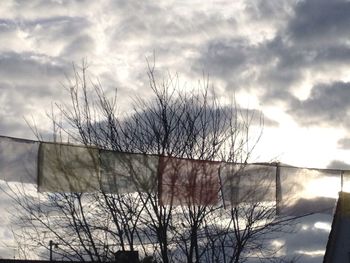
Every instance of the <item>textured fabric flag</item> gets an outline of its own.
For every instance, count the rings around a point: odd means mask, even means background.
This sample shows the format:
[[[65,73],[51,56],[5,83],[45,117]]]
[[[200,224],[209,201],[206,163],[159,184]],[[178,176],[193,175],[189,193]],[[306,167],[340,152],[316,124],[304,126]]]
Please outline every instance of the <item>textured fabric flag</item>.
[[[144,192],[155,192],[157,187],[157,173],[159,157],[157,156],[142,154],[133,154],[103,150],[100,151],[101,165],[101,189],[107,193],[121,193]]]
[[[0,137],[0,180],[11,182],[19,182],[26,183],[37,184],[38,157],[39,142],[32,141],[20,139],[11,138],[7,137]]]
[[[214,205],[218,203],[218,196],[220,188],[219,185],[219,173],[220,163],[216,162],[182,159],[167,157],[160,157],[159,168],[159,189],[160,203],[166,205]]]
[[[328,213],[332,214],[333,212],[338,194],[341,188],[341,174],[339,171],[311,169],[306,169],[291,167],[281,167],[280,177],[281,183],[281,196],[280,211],[281,215],[299,216],[311,213]]]
[[[225,205],[236,205],[243,202],[267,202],[276,200],[276,167],[267,165],[240,164],[224,163],[220,170],[221,185],[222,197]]]
[[[53,143],[41,143],[39,151],[39,168],[38,189],[42,192],[88,192],[95,191],[100,189],[99,164],[99,152],[97,148]]]

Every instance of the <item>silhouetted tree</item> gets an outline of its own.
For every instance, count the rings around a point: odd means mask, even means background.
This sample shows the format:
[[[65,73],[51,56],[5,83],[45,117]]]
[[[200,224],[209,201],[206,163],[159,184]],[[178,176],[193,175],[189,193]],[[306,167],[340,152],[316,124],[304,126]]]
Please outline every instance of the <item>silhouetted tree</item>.
[[[186,202],[179,205],[175,202],[162,202],[154,189],[156,182],[152,182],[146,187],[135,175],[136,193],[112,193],[104,190],[88,193],[42,193],[35,195],[24,188],[13,188],[10,194],[21,208],[15,218],[18,227],[15,233],[20,246],[27,252],[34,247],[48,248],[49,240],[53,240],[58,243],[54,256],[64,259],[98,261],[110,261],[114,259],[114,253],[118,250],[138,250],[147,263],[152,258],[161,262],[244,262],[250,255],[273,258],[276,251],[268,245],[267,240],[272,232],[284,230],[290,222],[276,217],[275,204],[246,196],[236,203],[204,204],[197,202]],[[177,77],[170,77],[160,82],[156,78],[154,66],[149,66],[148,76],[150,89],[152,94],[149,99],[140,97],[134,99],[133,111],[127,115],[119,115],[117,110],[119,99],[116,92],[112,98],[108,98],[100,84],[91,83],[87,79],[87,69],[84,64],[81,70],[76,70],[73,80],[67,88],[72,102],[68,105],[57,105],[61,116],[51,115],[53,123],[53,137],[55,142],[60,143],[66,141],[124,153],[135,153],[154,156],[224,162],[240,164],[232,176],[243,171],[261,135],[263,120],[259,112],[240,109],[233,97],[230,102],[225,104],[218,98],[206,79],[195,89],[186,90],[180,86]],[[133,169],[132,162],[128,168]],[[42,250],[41,257],[46,253]]]

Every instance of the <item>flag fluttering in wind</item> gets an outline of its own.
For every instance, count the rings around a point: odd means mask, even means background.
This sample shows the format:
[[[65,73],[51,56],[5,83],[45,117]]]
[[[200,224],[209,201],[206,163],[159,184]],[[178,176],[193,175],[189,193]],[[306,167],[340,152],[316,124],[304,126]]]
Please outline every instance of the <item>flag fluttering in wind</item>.
[[[121,194],[138,192],[158,194],[159,204],[164,205],[214,205],[235,206],[246,203],[271,202],[275,203],[277,213],[288,215],[300,215],[315,212],[332,213],[336,197],[339,191],[350,187],[350,173],[346,171],[325,169],[309,169],[287,166],[274,163],[244,164],[202,160],[197,160],[154,155],[129,153],[107,150],[89,146],[35,141],[0,136],[0,180],[11,182],[16,182],[36,184],[39,192],[87,192],[102,191],[106,193]],[[326,194],[316,190],[321,183],[330,186]],[[330,194],[330,188],[334,193]]]
[[[11,182],[20,182],[24,183],[37,184],[38,160],[38,151],[40,143],[35,141],[25,140],[21,139],[4,137],[0,137],[0,180]]]

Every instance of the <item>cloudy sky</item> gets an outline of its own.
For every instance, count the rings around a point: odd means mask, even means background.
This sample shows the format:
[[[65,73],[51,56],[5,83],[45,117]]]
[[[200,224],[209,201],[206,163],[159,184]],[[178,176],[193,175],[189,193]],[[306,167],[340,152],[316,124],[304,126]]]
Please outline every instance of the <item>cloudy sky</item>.
[[[0,9],[0,134],[30,138],[34,137],[24,120],[34,118],[43,131],[50,130],[50,122],[44,115],[51,110],[51,103],[67,101],[67,94],[61,86],[72,71],[72,63],[78,63],[87,58],[93,76],[99,79],[106,90],[118,89],[119,95],[122,99],[120,109],[126,109],[130,98],[136,94],[147,96],[150,91],[147,85],[147,67],[146,58],[152,58],[155,53],[157,68],[164,72],[177,73],[186,85],[196,84],[204,74],[209,74],[211,82],[219,96],[226,97],[234,92],[242,106],[262,110],[265,116],[264,135],[256,152],[256,160],[263,161],[277,160],[293,165],[313,167],[349,167],[350,161],[350,103],[350,79],[348,63],[350,59],[350,1],[318,0],[298,1],[294,0],[184,1],[131,1],[39,0],[3,0]]]
[[[136,94],[146,97],[150,92],[147,83],[147,59],[155,55],[157,68],[162,72],[178,73],[182,82],[192,86],[202,79],[203,73],[208,74],[218,96],[224,98],[235,93],[242,107],[261,110],[265,117],[264,133],[254,158],[259,161],[277,160],[297,166],[350,168],[350,158],[350,49],[350,2],[337,0],[237,0],[193,1],[105,0],[96,1],[80,0],[1,0],[0,9],[0,135],[34,138],[24,119],[34,119],[44,133],[50,130],[50,123],[45,113],[50,111],[53,102],[61,103],[69,99],[62,85],[72,72],[72,63],[79,64],[83,59],[87,59],[92,78],[98,78],[107,92],[118,88],[121,109],[127,110],[131,97]],[[316,262],[320,261],[328,234],[330,218],[325,218],[325,223],[312,221],[299,227],[307,238],[322,241],[314,251],[322,251],[310,256]],[[297,244],[299,240],[290,238],[290,242]]]

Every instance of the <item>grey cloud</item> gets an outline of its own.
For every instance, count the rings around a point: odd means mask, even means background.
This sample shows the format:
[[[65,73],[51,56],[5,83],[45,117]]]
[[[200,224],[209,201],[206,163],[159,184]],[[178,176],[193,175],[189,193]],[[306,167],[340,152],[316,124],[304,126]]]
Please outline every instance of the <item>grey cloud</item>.
[[[293,86],[297,84],[300,80],[301,76],[301,72],[299,70],[290,68],[288,69],[282,69],[276,70],[280,67],[276,66],[267,66],[266,69],[263,69],[258,79],[258,83],[263,87],[261,99],[267,103],[272,103],[282,101],[288,104],[292,103],[294,101],[294,97],[291,92]]]
[[[86,34],[90,31],[91,24],[86,18],[80,17],[73,17],[61,16],[52,18],[42,19],[26,20],[21,23],[21,28],[29,34],[28,38],[38,45],[39,48],[49,45],[54,48],[59,50],[65,43],[74,41],[82,35]]]
[[[291,84],[301,77],[300,71],[296,69],[296,66],[291,69],[286,65],[282,70],[283,64],[288,64],[287,58],[277,65],[273,64],[275,59],[283,55],[286,51],[286,47],[279,51],[267,46],[264,42],[259,45],[253,45],[248,37],[236,36],[235,31],[239,26],[239,18],[233,15],[224,17],[218,12],[204,11],[200,9],[191,12],[184,8],[184,12],[179,12],[183,6],[174,6],[156,5],[150,2],[118,1],[111,8],[119,14],[121,18],[116,27],[106,29],[112,36],[109,43],[109,47],[122,48],[134,52],[142,52],[156,51],[156,55],[169,67],[173,70],[187,71],[193,78],[194,74],[201,75],[203,71],[209,74],[212,78],[220,80],[227,84],[227,89],[246,87],[252,88],[262,86],[270,91],[269,98],[281,86],[288,90]],[[246,13],[256,21],[264,21],[273,23],[277,20],[282,25],[290,4],[286,1],[279,1],[266,5],[261,1],[256,5],[250,2],[246,4]],[[142,44],[135,46],[133,40],[142,38]],[[178,64],[180,56],[189,66],[184,67],[183,63]],[[290,96],[287,91],[281,97]],[[288,60],[295,58],[293,53]],[[188,57],[188,53],[193,53],[192,57]],[[278,67],[279,74],[274,73]],[[271,12],[279,17],[271,16]],[[302,53],[299,57],[303,57]]]
[[[38,110],[41,110],[41,116],[45,115],[45,111],[49,111],[53,100],[61,100],[65,97],[64,90],[60,86],[60,82],[64,80],[65,74],[69,75],[71,71],[68,64],[61,60],[40,54],[30,53],[20,53],[9,52],[0,54],[0,117],[1,121],[0,126],[0,134],[4,135],[17,136],[31,138],[33,135],[30,129],[25,123],[24,116],[28,117],[33,116],[39,123],[37,124],[45,123],[45,121],[37,119]]]
[[[111,9],[121,16],[119,16],[121,20],[115,27],[109,28],[109,32],[112,36],[110,45],[116,44],[120,41],[124,42],[131,38],[138,38],[143,37],[144,42],[148,40],[150,36],[155,35],[155,33],[159,27],[163,28],[164,24],[167,24],[167,22],[159,23],[162,17],[167,15],[166,12],[162,12],[162,9],[157,5],[149,1],[116,1],[112,3]],[[112,43],[116,41],[116,43]]]
[[[184,2],[174,6],[165,2],[157,4],[151,1],[113,1],[111,4],[111,9],[120,14],[120,20],[117,27],[114,30],[114,40],[123,40],[126,38],[137,38],[141,35],[154,37],[155,42],[164,41],[164,38],[171,37],[172,40],[177,39],[184,41],[193,40],[194,36],[201,33],[204,34],[213,32],[214,29],[218,31],[225,29],[229,26],[233,29],[236,24],[236,20],[232,17],[223,17],[220,13],[205,9],[199,8],[195,10],[191,9],[191,5]]]
[[[234,24],[233,19],[226,19],[216,13],[208,13],[198,10],[194,12],[186,8],[188,4],[180,4],[177,6],[173,6],[168,3],[155,4],[155,2],[143,1],[120,1],[112,3],[111,8],[119,18],[113,26],[109,26],[104,29],[104,34],[108,35],[107,44],[110,50],[123,50],[123,54],[129,56],[129,62],[133,69],[133,76],[138,76],[145,75],[146,66],[140,67],[141,64],[145,65],[145,56],[155,52],[158,67],[174,72],[178,71],[182,74],[194,74],[191,72],[191,65],[193,58],[199,51],[198,46],[202,38],[208,38],[207,34],[210,34],[228,26],[229,23]],[[139,82],[146,80],[143,78],[135,80]]]
[[[194,11],[190,9],[190,5],[182,3],[178,5],[174,6],[164,3],[156,5],[154,2],[145,1],[141,2],[135,1],[120,1],[114,3],[111,8],[120,14],[120,21],[112,28],[107,28],[105,32],[112,36],[109,41],[110,48],[121,48],[130,50],[137,49],[136,53],[147,53],[155,51],[157,55],[164,54],[161,60],[167,63],[180,57],[187,61],[190,59],[184,53],[198,53],[200,44],[203,39],[211,39],[213,35],[217,35],[220,32],[224,32],[228,29],[232,31],[236,26],[236,21],[234,17],[223,17],[219,12],[204,11],[199,8]],[[135,47],[135,40],[140,44]],[[170,65],[171,68],[176,65]],[[179,67],[183,68],[183,64]],[[138,42],[142,39],[141,43]]]
[[[329,66],[333,66],[334,64],[333,65],[334,61],[339,67],[339,63],[349,63],[350,61],[350,49],[348,46],[344,45],[340,45],[336,46],[331,46],[327,48],[321,48],[317,50],[312,51],[309,53],[313,52],[315,54],[310,56],[314,56],[313,63],[317,64],[320,63],[326,64]]]
[[[93,38],[92,38],[88,35],[81,35],[75,39],[65,47],[61,55],[68,57],[74,61],[76,61],[83,58],[88,56],[94,49],[95,45],[95,42]]]
[[[248,114],[246,115],[250,116],[252,125],[263,125],[269,127],[278,127],[279,125],[279,123],[277,121],[270,118],[263,113],[258,110],[252,109],[246,109],[240,108],[242,109],[237,109],[244,115]]]
[[[7,19],[0,19],[0,34],[2,34],[8,32],[13,31],[13,29],[15,29],[17,25],[16,24],[14,21]]]
[[[301,256],[298,262],[313,263],[322,262],[323,255],[312,256],[301,253],[303,251],[314,251],[325,250],[328,238],[329,233],[330,232],[326,229],[315,228],[315,223],[319,222],[331,225],[332,215],[320,214],[315,214],[310,216],[304,217],[300,220],[298,226],[294,230],[295,234],[285,234],[282,238],[285,242],[286,253],[290,255],[296,254]]]
[[[84,28],[88,23],[88,22],[85,18],[77,16],[74,17],[70,16],[52,16],[54,17],[44,18],[26,19],[22,19],[17,23],[23,26],[31,26],[29,27],[41,26],[49,28],[54,29],[56,25],[59,26],[63,26],[62,28],[66,29],[66,34],[70,35],[75,32],[78,27],[80,26]],[[71,27],[66,26],[67,24],[71,25]]]
[[[296,121],[303,125],[313,125],[340,126],[350,127],[350,117],[349,112],[350,106],[348,102],[350,95],[350,83],[342,82],[336,82],[329,84],[320,84],[313,87],[310,96],[305,100],[294,100],[289,111],[290,114],[294,117]]]
[[[221,40],[214,40],[207,43],[203,46],[198,59],[193,65],[193,69],[200,72],[204,70],[208,72],[211,76],[218,77],[228,80],[235,77],[238,72],[238,74],[250,65],[249,64],[254,57],[252,54],[255,51],[254,48],[250,47],[249,43],[243,39],[229,39],[225,40],[223,39]]]
[[[314,46],[304,47],[296,43],[291,43],[283,37],[277,37],[271,41],[266,43],[259,51],[265,53],[265,59],[268,58],[275,61],[276,69],[280,69],[285,70],[289,69],[301,71],[306,68],[317,68],[320,63],[324,63],[329,64],[329,62],[348,62],[350,59],[350,49],[346,44],[341,44],[325,45],[321,47]]]
[[[350,49],[347,43],[350,30],[350,19],[348,15],[350,8],[350,3],[342,1],[313,0],[309,1],[300,1],[294,7],[293,15],[287,15],[286,26],[282,26],[273,39],[262,44],[259,48],[259,54],[265,59],[265,64],[260,69],[259,78],[257,84],[261,84],[264,89],[265,93],[262,99],[272,100],[276,99],[285,101],[286,103],[295,105],[295,101],[290,92],[301,84],[305,77],[305,71],[318,76],[322,74],[326,76],[331,74],[335,67],[341,69],[347,67],[350,60]],[[260,12],[265,16],[265,14],[272,11],[264,11],[263,7]]]
[[[83,35],[86,35],[91,32],[92,23],[85,17],[75,16],[54,16],[49,18],[17,19],[12,19],[14,20],[6,19],[0,20],[0,35],[4,40],[2,44],[0,45],[1,51],[11,51],[15,52],[22,51],[41,53],[48,55],[58,55],[63,47],[79,38]],[[67,59],[72,61],[72,57]]]
[[[19,91],[20,92],[6,92],[11,93],[6,96],[0,95],[0,101],[2,106],[0,106],[0,135],[4,135],[30,139],[35,139],[35,136],[33,132],[30,127],[32,127],[36,124],[39,130],[43,128],[41,125],[43,123],[48,122],[48,117],[45,116],[45,111],[49,111],[50,104],[41,97],[34,96],[30,94],[29,95],[23,94]],[[39,107],[40,104],[41,113],[40,117],[37,111],[39,110],[34,107]],[[50,100],[56,96],[52,95],[51,94]],[[44,138],[49,138],[46,133]],[[26,124],[26,119],[30,123]],[[46,106],[47,105],[46,109],[41,108]],[[33,122],[32,117],[35,121],[35,124]],[[52,128],[46,127],[47,130]]]
[[[291,250],[293,248],[296,250],[304,250],[308,251],[317,250],[325,250],[326,245],[328,237],[328,232],[326,231],[320,231],[320,229],[316,229],[313,225],[308,225],[308,228],[304,230],[300,229],[298,232],[298,238],[297,238],[293,240],[288,240],[286,246],[287,247]],[[304,240],[301,243],[300,240]]]
[[[321,213],[331,214],[332,216],[334,207],[337,199],[333,198],[321,197],[318,197],[309,199],[302,198],[298,199],[298,201],[294,204],[290,206],[287,205],[281,209],[281,213],[285,215],[298,216],[296,215],[301,216],[306,214],[310,211],[323,212]]]
[[[342,138],[338,140],[338,148],[348,150],[346,149],[350,149],[350,138],[348,137],[344,138]]]
[[[0,118],[1,116],[0,129],[0,133],[1,135],[5,135],[17,137],[22,138],[35,139],[34,135],[30,129],[25,123],[25,122],[22,118],[18,119],[13,118],[13,117],[4,116],[1,113]]]
[[[306,52],[287,45],[287,44],[282,38],[276,38],[271,41],[261,43],[257,45],[250,44],[246,39],[233,38],[231,39],[220,39],[207,42],[202,46],[199,57],[193,64],[192,69],[198,72],[207,71],[212,77],[221,79],[227,83],[227,89],[232,89],[232,87],[239,89],[243,86],[248,86],[252,88],[263,88],[260,92],[264,100],[270,103],[276,99],[289,102],[293,99],[290,90],[303,76],[302,67],[306,67],[305,63]]]
[[[342,161],[337,160],[333,160],[332,162],[328,164],[327,168],[333,169],[337,169],[350,170],[350,164],[346,163]]]
[[[350,2],[346,1],[332,0],[333,1],[325,0],[310,0],[306,1],[301,1],[296,5],[294,18],[290,22],[288,30],[290,35],[294,41],[303,42],[308,42],[314,45],[319,45],[327,43],[332,43],[340,41],[340,40],[349,39],[350,27],[350,18],[349,14],[350,10]]]
[[[12,79],[12,81],[25,81],[27,84],[29,80],[33,80],[35,82],[39,80],[44,81],[49,77],[53,77],[62,76],[67,66],[59,60],[44,55],[33,53],[21,53],[9,52],[5,53],[0,53],[0,76],[3,81],[7,79]]]
[[[268,21],[279,19],[286,19],[286,18],[289,14],[288,8],[289,10],[290,8],[290,1],[280,0],[271,0],[267,2],[263,0],[256,0],[254,1],[248,1],[246,4],[245,10],[246,10],[252,19],[259,20],[270,20]]]
[[[301,79],[302,73],[298,66],[299,62],[298,58],[303,57],[303,53],[297,56],[293,54],[288,55],[288,48],[282,40],[276,39],[256,45],[250,44],[248,40],[243,38],[230,38],[213,40],[204,43],[201,47],[198,58],[193,63],[192,70],[199,73],[204,72],[208,73],[214,80],[218,79],[224,81],[227,90],[247,88],[252,92],[258,91],[265,103],[270,103],[275,100],[284,101],[288,103],[294,99],[290,91],[292,86]]]
[[[332,221],[333,215],[329,214],[317,213],[311,215],[305,216],[290,222],[289,226],[283,229],[283,234],[277,233],[272,234],[270,241],[277,241],[282,243],[283,245],[280,252],[287,255],[285,259],[290,259],[282,262],[291,262],[314,263],[322,262],[323,258],[323,254],[319,254],[320,251],[325,251],[329,233],[327,226],[330,228]],[[325,228],[317,226],[317,223],[321,223]],[[309,252],[316,252],[316,255],[306,254]],[[291,258],[296,258],[296,261],[292,261]]]
[[[294,101],[290,93],[293,87],[300,85],[304,78],[305,71],[309,70],[309,71],[317,73],[329,74],[328,72],[336,67],[346,66],[350,61],[350,48],[344,45],[319,47],[312,47],[304,48],[296,44],[290,44],[281,38],[277,38],[260,48],[260,52],[262,53],[265,60],[265,65],[261,69],[259,80],[259,83],[264,87],[265,91],[264,99],[280,99],[284,100],[288,103],[293,103]]]
[[[44,17],[49,17],[66,14],[70,11],[71,12],[78,13],[82,11],[82,6],[87,10],[93,5],[94,1],[82,0],[62,0],[58,1],[54,0],[34,0],[30,1],[22,0],[13,0],[11,4],[6,11],[7,11],[8,15],[17,19]]]
[[[111,9],[127,11],[135,11],[146,14],[159,13],[162,9],[159,5],[155,4],[155,2],[147,0],[142,2],[138,1],[137,1],[136,1],[116,0],[118,1],[112,1],[110,7]]]

